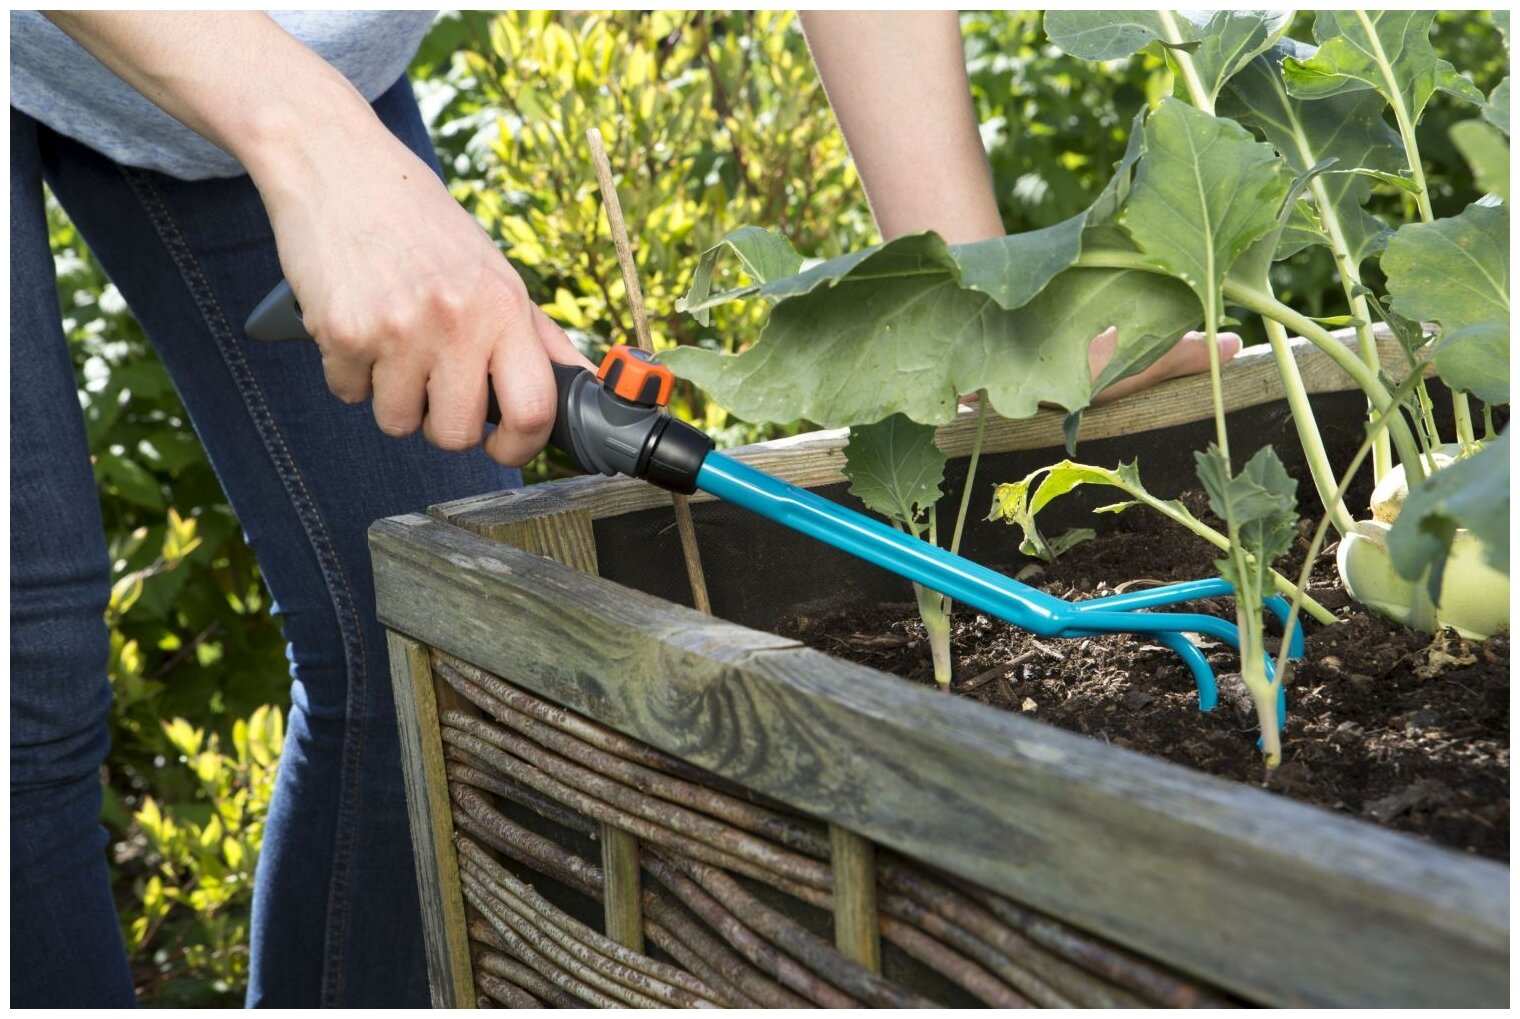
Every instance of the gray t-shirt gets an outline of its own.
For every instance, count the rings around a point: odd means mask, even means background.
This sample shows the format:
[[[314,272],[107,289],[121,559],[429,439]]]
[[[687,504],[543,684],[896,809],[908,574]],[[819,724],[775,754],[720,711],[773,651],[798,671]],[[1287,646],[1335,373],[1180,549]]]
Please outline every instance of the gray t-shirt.
[[[37,12],[11,12],[11,105],[55,130],[101,152],[118,162],[190,180],[241,175],[245,170],[230,155],[159,109]],[[366,100],[374,100],[402,75],[434,18],[434,11],[270,11],[270,17],[349,79]]]

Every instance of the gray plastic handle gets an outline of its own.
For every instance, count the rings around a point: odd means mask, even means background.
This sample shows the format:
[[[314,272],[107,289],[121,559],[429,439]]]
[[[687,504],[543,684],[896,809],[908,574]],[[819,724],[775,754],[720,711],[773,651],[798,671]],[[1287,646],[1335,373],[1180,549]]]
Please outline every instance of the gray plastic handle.
[[[256,306],[245,323],[245,332],[252,339],[263,341],[312,340],[310,333],[306,330],[299,305],[288,282],[283,280]]]

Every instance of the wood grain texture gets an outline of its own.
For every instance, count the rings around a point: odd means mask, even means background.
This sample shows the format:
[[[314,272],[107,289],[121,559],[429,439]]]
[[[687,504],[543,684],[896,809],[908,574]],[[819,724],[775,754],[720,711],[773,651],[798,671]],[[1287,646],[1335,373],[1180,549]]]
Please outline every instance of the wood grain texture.
[[[598,572],[596,545],[589,512],[583,509],[573,509],[553,515],[481,525],[473,530],[493,539],[550,559],[572,569],[594,575]],[[606,877],[606,892],[604,896],[604,933],[628,948],[643,952],[642,891],[638,841],[633,835],[613,825],[602,823],[599,834]],[[447,684],[439,682],[440,698],[447,694],[451,706],[466,704],[472,714],[479,714],[479,709]]]
[[[434,506],[430,514],[484,534],[491,529],[556,513],[586,510],[592,520],[667,504],[668,493],[637,479],[587,476],[505,492],[487,494]],[[1087,440],[1132,434],[1207,417],[1212,400],[1207,373],[1163,382],[1139,397],[1084,411],[1080,437]],[[808,488],[842,482],[847,429],[812,432],[728,451],[724,453],[792,483]],[[1222,369],[1226,404],[1236,410],[1282,399],[1284,391],[1281,378],[1267,345],[1245,349]],[[1064,412],[1044,409],[1029,419],[1012,420],[989,415],[983,449],[987,454],[1023,449],[1060,448],[1064,443]],[[1305,340],[1296,339],[1290,344],[1307,391],[1312,394],[1343,391],[1353,388],[1347,376],[1329,358]],[[968,455],[975,433],[975,414],[969,409],[937,432],[936,444],[951,458]],[[1375,331],[1386,370],[1397,379],[1405,362],[1394,338],[1380,325]],[[1354,333],[1344,330],[1335,335],[1354,350]],[[699,491],[690,498],[694,502],[710,501],[712,497]]]
[[[834,877],[833,900],[836,948],[845,955],[875,973],[881,973],[881,958],[874,843],[837,824],[830,824],[829,829],[832,868]]]
[[[639,841],[635,835],[613,825],[603,824],[599,827],[606,894],[604,898],[605,930],[607,936],[633,951],[643,953],[644,945]]]
[[[393,688],[400,730],[401,754],[425,939],[432,1004],[434,1008],[469,1008],[477,1006],[460,872],[453,837],[453,827],[433,679],[426,647],[393,631],[386,632]]]
[[[619,730],[785,803],[1262,1003],[1286,1005],[1502,1005],[1508,994],[1508,869],[1315,809],[957,699],[620,587],[423,516],[379,521],[371,531],[381,621]]]

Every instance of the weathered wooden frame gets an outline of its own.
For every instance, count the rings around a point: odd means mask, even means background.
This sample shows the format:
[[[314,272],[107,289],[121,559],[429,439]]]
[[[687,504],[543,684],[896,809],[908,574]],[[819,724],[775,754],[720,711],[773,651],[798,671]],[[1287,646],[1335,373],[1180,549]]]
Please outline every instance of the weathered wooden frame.
[[[392,653],[426,916],[436,1005],[472,1004],[462,910],[437,751],[437,708],[428,706],[425,645],[445,650],[624,733],[834,825],[841,886],[869,889],[869,847],[877,843],[1039,909],[1258,1003],[1285,1005],[1501,1005],[1508,1001],[1508,868],[963,701],[941,696],[771,635],[705,616],[598,578],[592,520],[659,505],[669,497],[638,481],[586,478],[472,499],[377,523],[371,531],[380,619],[393,631]],[[1138,432],[1207,414],[1206,380],[1164,384],[1152,397],[1090,412],[1082,427],[1086,437]],[[747,449],[739,457],[805,487],[841,481],[843,433],[816,433]],[[1235,408],[1282,398],[1280,379],[1269,357],[1247,354],[1225,374],[1229,402]],[[1060,416],[1044,415],[988,427],[988,451],[1059,446]],[[868,960],[874,943],[861,892],[836,897],[837,943],[856,959]],[[1342,391],[1344,380],[1325,355],[1298,344],[1293,350],[1309,392]],[[971,429],[964,419],[941,430],[939,444],[952,457],[968,451]],[[636,845],[607,845],[637,897]]]

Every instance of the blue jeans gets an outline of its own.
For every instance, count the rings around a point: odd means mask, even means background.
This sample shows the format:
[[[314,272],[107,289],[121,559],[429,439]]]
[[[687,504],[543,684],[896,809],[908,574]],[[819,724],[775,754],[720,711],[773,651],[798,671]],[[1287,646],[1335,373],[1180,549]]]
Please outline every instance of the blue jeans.
[[[110,567],[69,353],[62,332],[43,204],[44,179],[77,225],[160,352],[258,560],[283,622],[293,677],[286,743],[258,867],[253,912],[249,1004],[273,1006],[426,1006],[426,969],[385,641],[376,617],[365,530],[375,519],[522,482],[478,451],[454,455],[379,433],[368,406],[346,406],[327,392],[316,347],[302,343],[254,344],[241,332],[243,319],[281,275],[269,222],[249,178],[187,182],[117,164],[11,110],[11,994],[13,1006],[129,1006],[135,999],[108,882],[99,770],[108,748],[108,636],[102,617],[109,593]],[[437,164],[405,79],[373,104],[386,125],[415,151]]]

